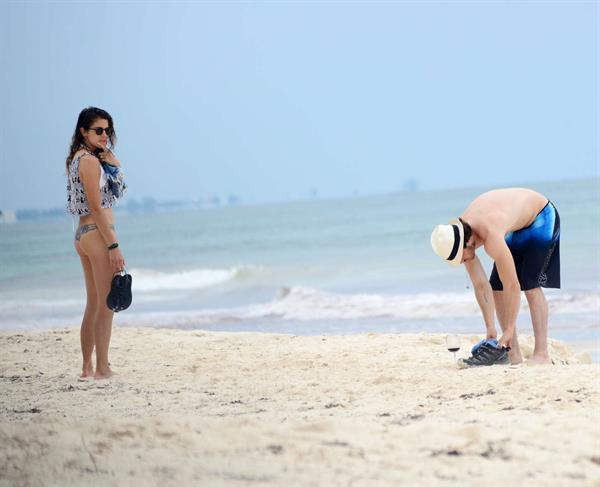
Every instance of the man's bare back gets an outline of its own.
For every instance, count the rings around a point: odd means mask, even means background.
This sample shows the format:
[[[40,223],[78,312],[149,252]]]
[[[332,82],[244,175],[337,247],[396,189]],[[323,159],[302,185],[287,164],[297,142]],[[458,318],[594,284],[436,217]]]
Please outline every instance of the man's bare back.
[[[547,198],[538,192],[524,188],[510,188],[493,190],[482,194],[472,201],[460,217],[468,222],[476,233],[485,238],[491,228],[504,234],[524,228],[530,225],[548,202]]]

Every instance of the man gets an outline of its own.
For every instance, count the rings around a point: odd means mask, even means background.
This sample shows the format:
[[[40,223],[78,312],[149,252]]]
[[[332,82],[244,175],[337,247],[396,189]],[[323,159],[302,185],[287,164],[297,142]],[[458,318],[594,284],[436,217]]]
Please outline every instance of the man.
[[[520,305],[520,290],[524,291],[529,305],[535,340],[534,351],[527,363],[533,365],[550,363],[547,346],[548,305],[541,287],[560,288],[560,259],[559,255],[560,219],[555,207],[546,197],[532,190],[523,188],[509,188],[489,191],[477,197],[464,211],[458,219],[450,221],[450,225],[439,225],[432,231],[431,244],[435,252],[452,266],[464,263],[473,285],[477,301],[482,311],[487,333],[486,339],[473,348],[473,356],[464,361],[464,365],[492,365],[496,363],[519,363],[523,361],[517,340],[516,323]],[[489,281],[475,252],[481,245],[495,262]],[[494,320],[494,309],[503,332],[500,340],[496,341],[496,330]]]

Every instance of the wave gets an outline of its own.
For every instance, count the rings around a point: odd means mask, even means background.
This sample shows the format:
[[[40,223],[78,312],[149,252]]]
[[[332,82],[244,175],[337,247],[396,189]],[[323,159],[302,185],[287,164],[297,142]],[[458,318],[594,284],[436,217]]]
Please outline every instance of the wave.
[[[239,325],[242,330],[245,324],[366,320],[437,320],[449,318],[464,318],[479,317],[480,311],[472,292],[403,294],[388,295],[376,294],[349,294],[333,293],[305,287],[282,287],[270,301],[244,306],[233,306],[224,308],[158,311],[135,311],[131,309],[115,317],[117,323],[130,326],[142,326],[194,328],[205,326]],[[0,329],[11,323],[19,323],[19,328],[59,326],[59,314],[63,314],[65,326],[73,326],[79,323],[83,302],[74,300],[54,301],[12,301],[0,303]],[[551,291],[546,293],[551,315],[586,314],[596,325],[600,314],[600,293],[591,291],[571,293]],[[147,278],[146,289],[188,289],[225,282],[239,276],[243,271],[240,267],[228,271],[211,273],[203,270],[180,273],[188,277],[182,281],[186,287],[176,288],[182,282],[172,282],[179,273],[163,274],[157,278],[153,271]],[[135,302],[152,303],[160,310],[161,304],[150,295],[135,297]],[[520,313],[528,313],[527,301],[523,296]]]
[[[183,290],[202,289],[216,286],[241,277],[245,277],[254,272],[259,271],[263,268],[256,266],[240,266],[227,269],[197,269],[185,271],[167,273],[149,269],[135,268],[130,271],[134,279],[133,286],[135,291],[145,292],[149,292],[165,290]]]
[[[305,287],[280,288],[274,300],[248,306],[231,308],[168,312],[147,312],[123,317],[123,324],[154,326],[195,327],[228,323],[256,323],[260,321],[280,322],[295,321],[318,321],[331,320],[340,321],[366,319],[435,319],[451,317],[471,317],[480,315],[479,308],[472,293],[432,293],[393,295],[361,294],[343,294],[329,293]],[[600,293],[582,293],[551,295],[547,296],[551,314],[587,313],[596,314],[600,312]],[[527,302],[523,298],[521,312],[528,312]]]
[[[308,288],[295,287],[280,289],[278,298],[271,302],[255,306],[248,310],[246,317],[276,316],[286,319],[302,320],[384,318],[435,318],[447,316],[469,316],[479,314],[480,311],[472,292],[456,293],[428,293],[393,295],[353,294],[342,294],[328,293]],[[600,293],[554,294],[547,295],[550,312],[565,313],[600,312]],[[523,297],[520,312],[528,311],[527,300]]]
[[[78,307],[82,307],[86,304],[80,300],[72,299],[58,299],[54,300],[46,299],[30,299],[26,300],[4,300],[0,301],[0,312],[9,313],[24,313],[36,311],[43,311],[50,312],[58,309]]]

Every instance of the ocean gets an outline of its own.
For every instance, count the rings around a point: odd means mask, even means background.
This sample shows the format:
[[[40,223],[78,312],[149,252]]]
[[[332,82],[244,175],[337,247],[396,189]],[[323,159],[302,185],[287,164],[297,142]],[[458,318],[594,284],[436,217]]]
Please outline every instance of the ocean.
[[[491,188],[481,187],[430,192],[410,192],[332,200],[318,199],[300,202],[139,215],[117,214],[117,230],[129,272],[133,275],[134,304],[127,310],[115,315],[115,326],[142,326],[234,331],[252,331],[303,334],[342,334],[366,332],[399,332],[484,333],[484,326],[464,269],[447,266],[432,251],[428,239],[434,226],[458,215],[475,196]],[[82,270],[73,246],[73,220],[66,215],[64,219],[0,225],[0,330],[35,330],[79,325],[85,304]],[[591,352],[595,361],[600,361],[600,179],[526,184],[551,198],[561,215],[561,240],[562,290],[547,290],[550,309],[549,337],[567,341],[576,349]],[[518,320],[519,333],[533,334],[524,296],[524,305]],[[481,249],[478,253],[489,273],[492,264]]]

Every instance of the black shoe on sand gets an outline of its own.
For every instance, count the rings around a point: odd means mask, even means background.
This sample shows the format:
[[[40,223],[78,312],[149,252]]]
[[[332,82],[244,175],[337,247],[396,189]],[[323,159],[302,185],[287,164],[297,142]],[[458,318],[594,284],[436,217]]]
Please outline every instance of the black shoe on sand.
[[[464,367],[488,366],[495,365],[507,365],[510,363],[508,353],[511,349],[509,347],[499,348],[487,343],[483,343],[471,357],[467,359],[463,359],[459,361],[459,366]]]

